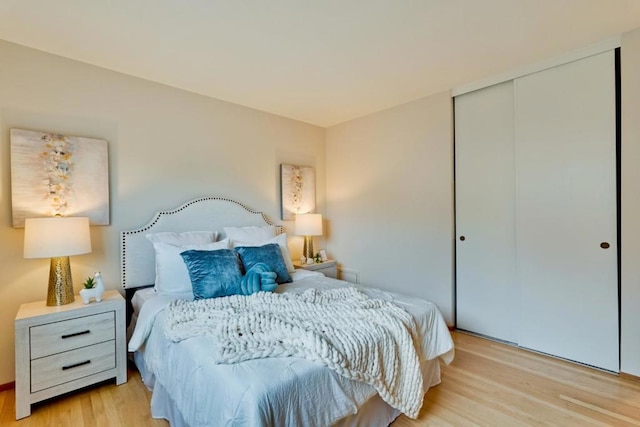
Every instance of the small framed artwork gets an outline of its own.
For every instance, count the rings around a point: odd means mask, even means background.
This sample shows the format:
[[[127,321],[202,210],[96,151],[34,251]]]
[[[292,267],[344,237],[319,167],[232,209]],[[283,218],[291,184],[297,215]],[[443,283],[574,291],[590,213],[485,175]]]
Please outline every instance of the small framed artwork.
[[[324,262],[328,261],[328,258],[325,250],[323,249],[319,251],[320,259],[321,257],[322,262]]]
[[[281,220],[295,220],[295,214],[309,213],[315,211],[315,184],[314,169],[310,167],[285,164],[281,164]]]

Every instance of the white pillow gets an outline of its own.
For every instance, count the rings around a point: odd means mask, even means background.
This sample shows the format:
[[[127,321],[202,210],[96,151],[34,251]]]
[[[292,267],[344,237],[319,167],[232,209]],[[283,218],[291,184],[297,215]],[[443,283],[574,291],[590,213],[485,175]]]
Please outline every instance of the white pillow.
[[[178,246],[162,242],[157,242],[153,244],[155,252],[155,269],[156,273],[155,286],[156,291],[163,294],[174,294],[188,292],[192,292],[192,287],[190,277],[185,263],[180,254],[187,250],[216,250],[229,248],[229,239],[224,239],[219,242],[200,244],[190,244]]]
[[[290,255],[288,248],[287,241],[287,236],[285,232],[281,234],[269,239],[260,241],[251,241],[231,240],[231,246],[235,248],[236,247],[243,246],[254,247],[261,246],[272,243],[275,243],[279,245],[281,250],[282,256],[286,265],[287,269],[290,273],[295,271]]]
[[[157,243],[160,242],[175,245],[202,244],[215,242],[217,236],[217,232],[209,231],[190,231],[181,233],[173,232],[159,232],[146,234],[145,237],[153,243]]]
[[[232,242],[236,240],[246,242],[260,242],[268,240],[276,236],[276,231],[275,226],[248,226],[246,227],[224,227],[225,234]]]

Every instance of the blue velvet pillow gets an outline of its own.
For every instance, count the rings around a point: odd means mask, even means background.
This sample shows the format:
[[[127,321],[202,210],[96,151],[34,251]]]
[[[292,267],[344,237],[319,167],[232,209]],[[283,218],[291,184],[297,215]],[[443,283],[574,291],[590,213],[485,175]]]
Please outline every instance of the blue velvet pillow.
[[[249,271],[256,263],[263,263],[269,266],[269,269],[277,274],[276,281],[278,284],[291,282],[292,280],[287,269],[286,265],[282,256],[282,252],[279,245],[275,243],[255,247],[245,246],[239,246],[234,249],[239,255],[245,271]]]
[[[240,294],[241,292],[240,286],[242,277],[242,273],[237,254],[233,250],[225,249],[211,251],[199,250],[188,250],[180,253],[187,267],[192,285],[194,299],[199,299],[219,297]]]

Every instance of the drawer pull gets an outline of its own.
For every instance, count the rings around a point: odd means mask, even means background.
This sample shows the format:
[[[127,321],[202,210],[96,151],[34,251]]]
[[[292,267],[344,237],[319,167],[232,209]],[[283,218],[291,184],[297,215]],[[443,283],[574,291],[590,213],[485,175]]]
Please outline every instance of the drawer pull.
[[[67,366],[63,366],[62,369],[62,370],[66,370],[81,366],[86,365],[91,363],[90,359],[82,362]]]
[[[61,338],[64,339],[73,337],[90,333],[90,330],[85,330],[80,332],[64,335],[62,335]]]

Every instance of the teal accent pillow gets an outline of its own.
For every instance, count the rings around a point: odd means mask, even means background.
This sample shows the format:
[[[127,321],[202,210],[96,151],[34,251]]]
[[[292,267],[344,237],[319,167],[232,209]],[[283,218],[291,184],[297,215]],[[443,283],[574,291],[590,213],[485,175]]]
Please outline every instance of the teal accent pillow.
[[[267,265],[271,271],[276,272],[276,281],[278,284],[291,282],[292,281],[283,258],[279,244],[274,243],[256,247],[242,246],[236,247],[235,250],[239,256],[245,271],[249,271],[252,267],[258,263],[263,263]]]
[[[185,251],[180,254],[186,264],[189,274],[195,300],[240,294],[242,274],[241,268],[237,254],[232,250],[224,249],[210,251],[200,250],[189,250]]]

